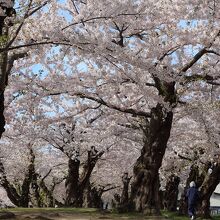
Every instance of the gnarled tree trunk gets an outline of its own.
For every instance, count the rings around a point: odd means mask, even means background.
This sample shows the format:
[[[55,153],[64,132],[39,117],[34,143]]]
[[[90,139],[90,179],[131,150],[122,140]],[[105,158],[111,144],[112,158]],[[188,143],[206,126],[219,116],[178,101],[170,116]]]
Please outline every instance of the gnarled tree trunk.
[[[168,111],[164,108],[162,104],[157,104],[157,106],[151,109],[151,116],[150,120],[147,124],[145,135],[145,141],[144,146],[141,152],[141,155],[138,159],[134,167],[134,181],[132,185],[131,198],[134,203],[136,210],[144,212],[150,214],[160,213],[159,208],[159,169],[161,166],[162,161],[170,134],[171,127],[172,125],[173,115],[172,111]]]
[[[198,215],[205,219],[210,218],[211,218],[210,213],[210,198],[220,181],[220,165],[217,163],[211,168],[212,172],[212,173],[207,172],[207,168],[206,171],[206,175],[203,182],[201,186],[199,200],[198,209]]]
[[[84,166],[83,165],[83,170],[81,175],[79,175],[79,171],[80,163],[79,159],[74,159],[74,160],[70,158],[69,161],[68,165],[69,167],[68,172],[68,176],[66,180],[65,187],[66,185],[66,196],[65,205],[67,206],[78,207],[82,207],[83,203],[83,198],[84,192],[89,183],[91,174],[98,160],[104,153],[104,151],[97,152],[93,145],[90,151],[88,151],[88,157],[86,162]]]
[[[187,215],[187,204],[186,191],[188,186],[191,181],[195,181],[197,189],[198,188],[200,188],[198,201],[197,202],[197,215],[203,218],[211,218],[210,213],[210,199],[217,185],[219,184],[220,180],[220,167],[218,163],[214,164],[213,166],[210,162],[202,167],[195,166],[193,165],[190,172],[189,177],[188,177],[185,189],[180,201],[180,206],[179,213],[185,215]],[[207,172],[211,167],[212,173]]]
[[[144,145],[141,152],[141,156],[138,158],[133,170],[134,174],[134,181],[132,185],[131,194],[131,200],[133,203],[136,210],[143,212],[146,214],[160,214],[159,187],[159,168],[161,167],[162,161],[167,145],[168,140],[170,136],[171,126],[172,128],[173,114],[172,109],[176,104],[176,99],[175,82],[169,82],[163,81],[158,78],[156,74],[153,74],[155,85],[158,91],[160,96],[164,99],[163,103],[159,103],[151,109],[150,118],[146,118],[146,127],[144,130]]]

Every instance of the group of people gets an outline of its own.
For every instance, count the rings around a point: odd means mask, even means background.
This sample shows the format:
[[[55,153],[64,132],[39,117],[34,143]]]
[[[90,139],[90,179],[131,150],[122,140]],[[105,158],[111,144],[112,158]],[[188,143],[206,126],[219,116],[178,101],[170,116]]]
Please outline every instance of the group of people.
[[[192,220],[195,219],[195,210],[196,204],[198,200],[199,195],[198,190],[196,187],[196,185],[194,181],[192,181],[191,183],[190,181],[190,186],[187,191],[186,196],[188,200],[188,213],[190,217]]]

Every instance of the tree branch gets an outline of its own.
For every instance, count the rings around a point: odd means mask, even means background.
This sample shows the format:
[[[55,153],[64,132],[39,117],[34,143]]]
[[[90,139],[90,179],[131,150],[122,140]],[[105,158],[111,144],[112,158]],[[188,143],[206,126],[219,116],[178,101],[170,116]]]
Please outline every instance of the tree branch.
[[[77,8],[74,0],[71,0],[73,4],[75,10],[78,15],[79,13],[79,12]]]
[[[219,30],[212,40],[209,44],[209,45],[204,47],[193,57],[191,61],[190,61],[182,67],[183,68],[179,71],[178,75],[180,75],[185,72],[189,69],[204,55],[208,53],[212,53],[217,55],[219,56],[220,54],[219,54],[216,52],[212,50],[209,50],[209,49],[213,44],[218,36],[220,36],[220,30]]]
[[[48,41],[44,41],[40,42],[36,42],[24,44],[19,45],[10,47],[8,49],[7,47],[0,49],[0,53],[6,51],[6,50],[9,51],[16,49],[27,47],[42,45],[49,44],[60,45],[73,46],[72,44],[64,41],[64,42]]]
[[[147,113],[143,111],[139,111],[134,109],[128,108],[124,108],[108,103],[102,99],[100,98],[96,98],[89,95],[88,95],[81,93],[75,93],[74,95],[79,97],[82,98],[88,99],[99,103],[109,108],[116,110],[120,112],[132,114],[132,115],[136,116],[139,115],[137,116],[151,117],[150,113]]]
[[[220,85],[220,83],[219,82],[215,82],[216,79],[217,81],[220,77],[214,77],[210,75],[207,74],[205,75],[194,74],[189,76],[184,76],[184,82],[181,82],[182,85],[195,81],[197,81],[201,80],[206,81],[206,83],[214,85]]]
[[[207,49],[205,48],[207,47],[205,47],[201,49],[193,58],[189,63],[185,64],[181,70],[180,70],[178,75],[182,73],[183,72],[185,72],[193,66],[204,54],[208,53]]]
[[[87,22],[95,20],[101,20],[112,19],[116,17],[127,16],[132,16],[139,15],[139,13],[119,13],[121,14],[117,14],[116,16],[99,16],[91,18],[88,18],[84,20],[82,19],[81,21],[75,22],[61,29],[62,30],[64,30],[70,27],[81,23],[84,24]]]
[[[42,179],[41,181],[44,181],[49,175],[52,171],[52,168],[51,168]]]
[[[171,55],[172,54],[180,48],[180,46],[175,46],[173,47],[168,50],[162,55],[158,58],[158,60],[155,64],[155,68],[158,64],[158,63],[163,61],[165,57]]]

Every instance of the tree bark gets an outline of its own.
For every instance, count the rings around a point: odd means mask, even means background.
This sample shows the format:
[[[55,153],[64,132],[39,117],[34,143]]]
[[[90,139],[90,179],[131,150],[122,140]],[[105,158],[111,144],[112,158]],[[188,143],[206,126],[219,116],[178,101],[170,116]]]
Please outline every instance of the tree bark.
[[[28,207],[29,199],[30,201],[29,195],[30,191],[30,187],[33,180],[33,176],[36,174],[35,171],[35,157],[34,153],[32,149],[30,149],[30,157],[31,155],[30,162],[28,167],[28,171],[25,175],[25,179],[24,177],[23,183],[21,188],[20,203],[19,207]]]
[[[0,49],[4,50],[0,53],[0,139],[4,130],[5,123],[4,112],[4,91],[7,84],[7,77],[8,79],[7,73],[7,69],[8,53],[6,47],[9,38],[8,31],[9,27],[4,22],[6,17],[11,17],[15,12],[13,8],[14,4],[14,0],[3,0],[1,1],[0,10]]]
[[[90,181],[85,188],[83,192],[83,203],[82,207],[84,208],[88,208],[93,207],[93,199],[95,198],[92,198],[96,196],[94,195],[92,195],[92,191]]]
[[[0,165],[1,181],[1,185],[5,190],[7,194],[7,195],[11,202],[17,206],[19,206],[19,203],[20,197],[16,190],[16,188],[11,184],[9,182],[7,178],[4,166],[2,162],[0,160]]]
[[[39,196],[39,200],[40,206],[38,207],[55,207],[55,205],[62,206],[63,206],[63,204],[55,199],[53,195],[53,192],[56,184],[55,184],[50,188],[47,187],[44,181],[45,180],[40,180],[39,187],[40,192]]]
[[[0,139],[2,135],[5,130],[4,128],[5,124],[4,109],[4,91],[1,91],[0,96]]]
[[[210,163],[208,163],[201,167],[195,166],[193,165],[190,172],[183,195],[181,196],[179,214],[186,215],[187,215],[187,204],[186,191],[191,181],[195,181],[197,189],[198,188],[200,188],[198,201],[197,202],[197,215],[203,218],[208,219],[206,218],[211,218],[210,213],[210,199],[217,185],[219,184],[220,180],[220,166],[217,162],[215,165],[209,162]],[[210,168],[212,169],[212,173],[207,172]]]
[[[178,190],[179,182],[180,184],[180,179],[179,177],[175,175],[171,175],[169,178],[168,182],[167,182],[164,194],[163,203],[165,209],[172,212],[172,211],[176,211],[177,209]]]
[[[130,209],[129,198],[129,185],[131,178],[132,177],[128,177],[128,173],[124,173],[124,175],[122,177],[123,186],[121,195],[120,200],[120,204],[118,208],[120,212],[128,212],[131,208]]]
[[[171,127],[172,125],[173,115],[172,111],[168,111],[164,108],[162,104],[157,104],[157,106],[151,109],[151,117],[149,123],[147,120],[147,124],[145,134],[145,141],[143,149],[142,147],[141,155],[138,159],[134,167],[134,181],[132,185],[131,198],[134,203],[135,209],[142,212],[149,214],[159,214],[159,171],[165,151],[170,134]]]
[[[65,185],[66,189],[66,196],[65,205],[68,206],[81,207],[83,202],[82,199],[82,195],[80,195],[79,176],[79,171],[80,161],[75,159],[76,160],[71,160],[73,159],[69,158],[68,165],[68,174]]]
[[[81,175],[79,175],[79,171],[80,163],[79,159],[74,159],[74,160],[70,158],[68,164],[69,169],[68,170],[68,178],[67,176],[65,187],[66,185],[66,196],[65,205],[67,206],[78,207],[82,207],[83,203],[83,198],[84,192],[90,181],[90,177],[93,170],[98,160],[104,153],[104,151],[102,151],[98,152],[93,145],[88,152],[87,162],[86,160],[84,167],[83,165],[83,170]]]
[[[144,145],[141,151],[141,156],[137,160],[133,170],[134,174],[134,181],[132,185],[131,192],[131,200],[135,209],[140,212],[151,215],[152,214],[160,214],[160,210],[159,187],[160,186],[159,179],[159,168],[161,167],[162,161],[167,145],[168,140],[170,136],[171,126],[172,128],[173,115],[172,108],[176,107],[177,99],[175,87],[175,82],[167,82],[158,78],[156,74],[153,74],[153,78],[157,89],[160,96],[163,97],[163,102],[159,103],[151,109],[150,118],[145,118],[146,124],[143,129],[144,133]]]
[[[35,160],[35,156],[33,151],[34,150],[30,149],[30,159],[27,174],[26,172],[25,177],[22,184],[20,188],[21,189],[20,192],[17,190],[15,186],[8,181],[4,167],[3,163],[1,161],[0,164],[0,172],[2,176],[1,179],[1,185],[6,191],[8,196],[12,203],[19,207],[28,207],[28,204],[30,200],[29,196],[30,194],[30,186],[33,180],[33,176],[35,173],[35,168],[34,164]]]
[[[112,186],[111,184],[107,184],[106,186],[91,186],[90,182],[89,184],[85,191],[87,199],[83,201],[85,202],[83,203],[87,202],[86,206],[82,206],[85,207],[101,209],[103,208],[103,202],[102,197],[103,193],[111,190],[117,188],[116,186]]]
[[[205,219],[211,218],[210,211],[210,200],[211,196],[216,188],[220,181],[220,165],[216,163],[211,169],[212,169],[212,173],[207,172],[207,168],[206,171],[206,175],[203,182],[201,186],[200,193],[199,201],[198,206],[198,215]]]

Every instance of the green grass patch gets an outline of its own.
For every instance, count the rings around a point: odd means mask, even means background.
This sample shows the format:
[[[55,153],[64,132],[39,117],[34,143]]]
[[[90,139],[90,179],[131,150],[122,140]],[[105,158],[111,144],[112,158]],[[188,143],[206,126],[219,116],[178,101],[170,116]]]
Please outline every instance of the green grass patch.
[[[187,216],[182,216],[175,212],[162,211],[162,215],[167,218],[171,220],[188,220],[191,219]],[[212,220],[220,220],[220,215],[215,215],[217,216],[212,216]],[[199,218],[195,218],[198,220],[202,220],[202,218],[198,217]]]
[[[69,208],[63,207],[65,208],[18,208],[0,209],[0,212],[7,211],[15,213],[16,215],[21,216],[24,214],[36,214],[54,214],[52,213],[69,214],[75,216],[90,216],[94,217],[94,219],[104,218],[108,217],[107,218],[116,220],[125,219],[134,219],[138,220],[149,219],[160,220],[164,219],[171,220],[189,220],[191,219],[187,216],[181,216],[177,214],[179,213],[173,212],[163,211],[161,212],[162,216],[148,216],[141,214],[143,213],[132,212],[126,213],[110,212],[106,212],[102,211],[92,208]],[[213,216],[212,220],[220,220],[220,216]],[[201,217],[196,219],[201,220]]]
[[[170,212],[166,211],[162,210],[164,211],[161,211],[163,217],[164,216],[166,218],[176,220],[189,220],[189,217],[187,216],[182,216],[177,214],[179,213],[174,212]]]

